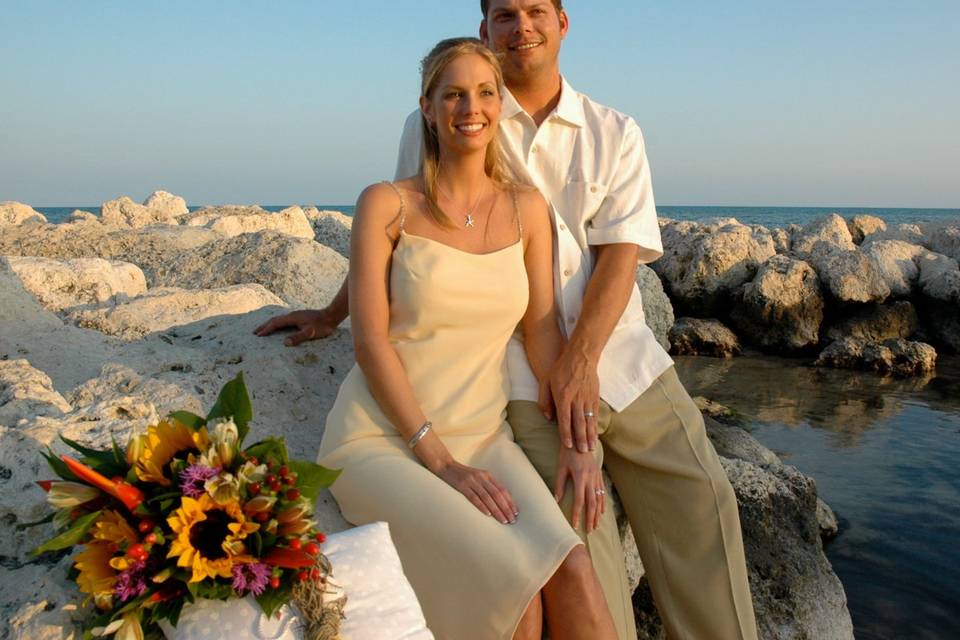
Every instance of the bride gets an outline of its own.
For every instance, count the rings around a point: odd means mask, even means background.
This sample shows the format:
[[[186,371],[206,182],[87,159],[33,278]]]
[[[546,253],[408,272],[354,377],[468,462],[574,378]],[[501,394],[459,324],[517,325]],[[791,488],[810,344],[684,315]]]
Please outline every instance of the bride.
[[[519,325],[532,369],[542,380],[563,346],[553,310],[552,237],[546,202],[535,189],[516,186],[505,174],[495,136],[501,107],[502,76],[495,56],[477,39],[458,38],[440,42],[423,61],[420,105],[425,127],[421,171],[411,179],[369,186],[360,196],[353,223],[349,296],[357,366],[348,374],[328,417],[319,455],[321,464],[344,469],[332,490],[345,518],[353,523],[388,522],[405,571],[418,596],[430,629],[440,639],[540,638],[545,617],[552,638],[615,638],[613,623],[587,553],[545,485],[514,440],[505,419],[508,394],[505,355],[508,340]]]

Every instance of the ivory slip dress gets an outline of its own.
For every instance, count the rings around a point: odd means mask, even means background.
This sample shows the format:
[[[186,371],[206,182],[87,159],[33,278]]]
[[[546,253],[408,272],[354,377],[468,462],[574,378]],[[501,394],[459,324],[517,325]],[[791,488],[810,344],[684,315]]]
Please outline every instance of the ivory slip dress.
[[[528,604],[579,541],[545,484],[514,440],[505,418],[509,390],[505,358],[507,342],[527,308],[528,288],[522,240],[492,253],[474,254],[404,231],[402,194],[400,236],[393,253],[390,277],[389,338],[402,363],[419,405],[456,461],[488,471],[510,492],[520,513],[515,524],[505,525],[479,511],[466,497],[424,467],[382,411],[357,365],[348,373],[328,416],[317,462],[344,471],[330,489],[346,519],[356,525],[386,520],[405,572],[418,597],[429,628],[439,640],[497,640],[510,638]]]

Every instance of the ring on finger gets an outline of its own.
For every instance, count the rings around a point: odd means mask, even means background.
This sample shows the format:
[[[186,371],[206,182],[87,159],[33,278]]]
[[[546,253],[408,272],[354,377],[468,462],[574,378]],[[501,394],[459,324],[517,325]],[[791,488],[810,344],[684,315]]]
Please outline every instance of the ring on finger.
[[[592,411],[588,410],[583,412],[584,417],[587,418],[594,418],[596,414]]]

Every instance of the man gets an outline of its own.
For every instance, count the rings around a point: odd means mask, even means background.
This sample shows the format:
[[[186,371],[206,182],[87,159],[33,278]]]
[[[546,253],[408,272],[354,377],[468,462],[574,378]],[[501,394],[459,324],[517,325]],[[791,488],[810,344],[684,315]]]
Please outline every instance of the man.
[[[554,209],[555,251],[558,321],[568,341],[548,380],[558,422],[552,423],[537,404],[541,392],[517,337],[507,349],[512,394],[507,416],[517,440],[549,486],[555,486],[565,513],[572,522],[579,521],[583,497],[566,489],[567,479],[556,477],[558,447],[592,450],[597,463],[605,463],[630,521],[657,606],[670,638],[756,639],[756,627],[747,578],[735,495],[706,436],[700,413],[678,380],[670,360],[646,325],[635,277],[636,262],[650,262],[663,254],[642,134],[632,119],[576,93],[560,75],[558,56],[570,21],[559,0],[482,0],[481,38],[502,56],[505,91],[499,135],[506,158],[518,175],[538,187]],[[621,639],[636,637],[621,548],[612,509],[606,509],[598,529],[589,534],[577,527],[593,559]],[[348,313],[346,285],[325,310],[296,312],[272,319],[255,331],[260,336],[288,326],[299,329],[285,341],[289,345],[330,334]],[[419,165],[420,113],[407,119],[401,142],[397,178],[416,174]]]

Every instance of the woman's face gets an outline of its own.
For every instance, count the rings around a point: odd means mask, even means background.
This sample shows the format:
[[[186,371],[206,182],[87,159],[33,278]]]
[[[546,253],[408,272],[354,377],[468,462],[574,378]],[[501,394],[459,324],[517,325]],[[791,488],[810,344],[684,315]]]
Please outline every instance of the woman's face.
[[[476,54],[464,54],[452,60],[441,74],[429,98],[421,98],[421,108],[428,122],[435,126],[441,150],[448,152],[469,153],[484,151],[495,135],[501,108],[501,98],[494,70],[484,58]]]

